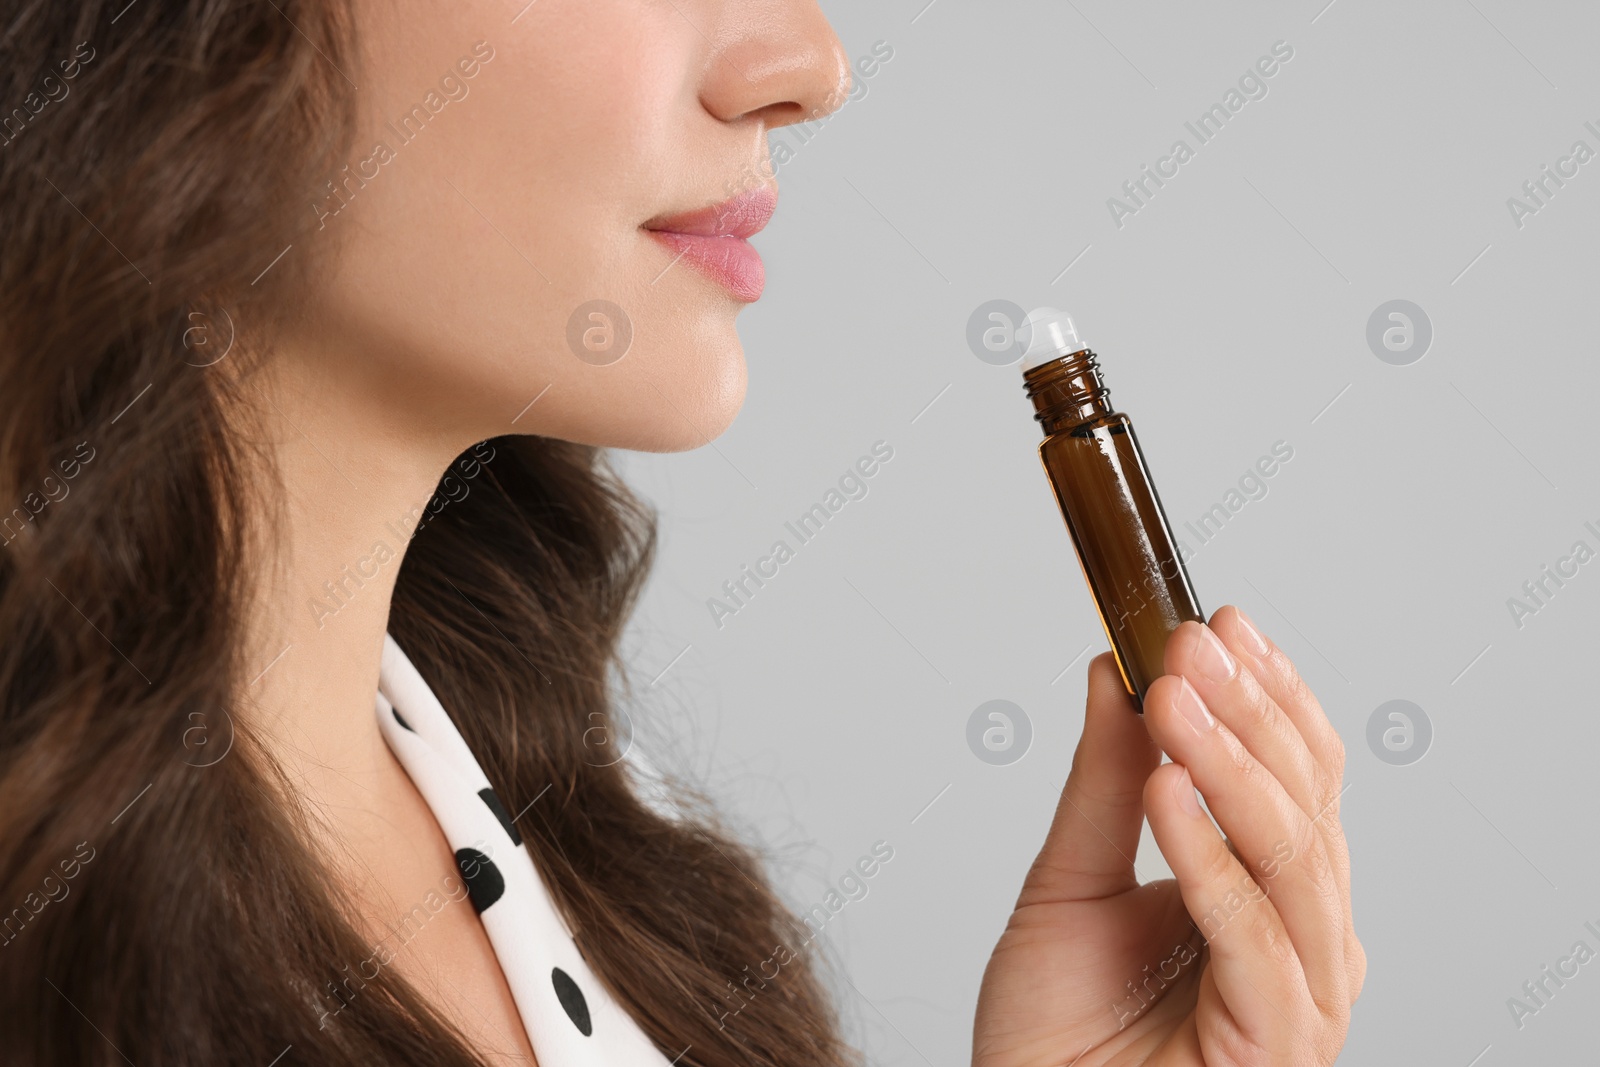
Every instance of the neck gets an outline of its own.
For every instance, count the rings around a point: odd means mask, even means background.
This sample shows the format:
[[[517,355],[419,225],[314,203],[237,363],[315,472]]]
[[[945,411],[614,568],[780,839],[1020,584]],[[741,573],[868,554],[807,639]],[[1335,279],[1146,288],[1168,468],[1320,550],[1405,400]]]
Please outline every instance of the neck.
[[[310,371],[319,361],[275,358],[244,390],[258,407],[279,481],[280,511],[255,540],[267,548],[267,562],[255,569],[255,600],[247,634],[243,704],[250,730],[283,770],[311,812],[333,830],[395,775],[397,767],[375,722],[374,705],[380,660],[395,582],[412,534],[450,461],[468,444],[422,433],[391,404],[362,403],[370,393]]]

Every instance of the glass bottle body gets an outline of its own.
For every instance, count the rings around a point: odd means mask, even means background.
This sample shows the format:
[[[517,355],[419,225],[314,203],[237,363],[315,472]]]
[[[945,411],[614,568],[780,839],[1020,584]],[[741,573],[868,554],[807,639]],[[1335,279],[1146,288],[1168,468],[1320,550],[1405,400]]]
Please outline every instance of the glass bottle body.
[[[1027,372],[1027,385],[1047,434],[1038,451],[1057,500],[1124,683],[1140,710],[1151,682],[1164,673],[1163,651],[1172,632],[1185,620],[1204,622],[1204,615],[1183,563],[1132,425],[1126,415],[1110,410],[1107,390],[1100,384],[1095,356],[1086,349]]]

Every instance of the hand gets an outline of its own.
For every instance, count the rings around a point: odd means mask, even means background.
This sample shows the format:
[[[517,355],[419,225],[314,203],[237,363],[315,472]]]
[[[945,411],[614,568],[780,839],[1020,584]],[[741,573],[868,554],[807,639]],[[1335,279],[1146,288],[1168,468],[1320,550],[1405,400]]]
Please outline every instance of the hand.
[[[1170,638],[1164,654],[1166,674],[1151,685],[1142,718],[1127,695],[1110,652],[1091,662],[1085,728],[1051,828],[984,974],[975,1021],[973,1067],[1092,1067],[1140,1064],[1162,1067],[1271,1067],[1333,1064],[1345,1039],[1351,1008],[1364,982],[1366,960],[1352,925],[1348,853],[1338,819],[1344,745],[1286,655],[1259,635],[1231,605],[1215,612],[1208,626],[1186,621]],[[1133,862],[1145,816],[1176,878],[1139,885]],[[1197,786],[1217,824],[1194,802]]]

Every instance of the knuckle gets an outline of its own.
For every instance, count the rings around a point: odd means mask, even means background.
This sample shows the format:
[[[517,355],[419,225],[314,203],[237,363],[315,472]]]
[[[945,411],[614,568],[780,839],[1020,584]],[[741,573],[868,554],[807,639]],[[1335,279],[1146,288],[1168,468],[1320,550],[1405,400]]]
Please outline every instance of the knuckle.
[[[1298,706],[1309,709],[1315,709],[1319,707],[1318,701],[1309,685],[1286,655],[1280,657],[1278,666],[1289,694],[1289,699]]]
[[[1344,917],[1344,897],[1340,891],[1339,870],[1333,862],[1333,856],[1322,842],[1322,838],[1316,838],[1314,845],[1310,846],[1309,861],[1310,877],[1328,894],[1328,898],[1340,918]]]
[[[1295,852],[1289,861],[1301,865],[1310,881],[1320,884],[1333,878],[1333,867],[1328,860],[1328,853],[1322,844],[1322,835],[1318,835],[1316,826],[1307,822],[1303,825],[1296,825],[1291,843]]]
[[[1350,978],[1350,992],[1349,999],[1353,1002],[1358,998],[1363,988],[1367,970],[1367,958],[1363,948],[1358,940],[1352,936],[1350,940],[1350,950],[1347,956],[1347,968]]]
[[[1285,972],[1293,972],[1299,969],[1298,953],[1287,932],[1280,923],[1274,922],[1263,914],[1257,924],[1258,928],[1256,942],[1261,953],[1266,959]]]
[[[1202,883],[1208,887],[1214,888],[1227,883],[1238,861],[1230,850],[1219,841],[1216,847],[1210,851],[1204,861],[1200,876]]]
[[[1271,724],[1277,709],[1267,688],[1251,670],[1241,667],[1230,680],[1220,685],[1217,690],[1229,704],[1229,718],[1248,725]]]
[[[1349,998],[1343,998],[1332,1010],[1323,1015],[1323,1024],[1326,1029],[1339,1036],[1341,1045],[1343,1036],[1348,1031],[1352,1016],[1352,1010]]]
[[[1272,1067],[1282,1059],[1275,1058],[1272,1051],[1244,1031],[1232,1020],[1222,1019],[1205,1028],[1201,1034],[1205,1050],[1205,1061],[1208,1066],[1214,1064],[1218,1067]]]
[[[1305,879],[1324,897],[1324,901],[1341,920],[1343,916],[1343,903],[1338,876],[1327,850],[1313,832],[1306,842],[1305,850],[1296,857],[1304,865]]]
[[[1315,773],[1315,779],[1312,792],[1316,807],[1308,813],[1313,823],[1324,826],[1337,825],[1339,817],[1343,787],[1342,782],[1326,771],[1319,768]]]
[[[1329,729],[1327,745],[1332,763],[1341,776],[1345,766],[1346,754],[1346,747],[1343,739],[1337,731]]]
[[[1234,787],[1249,787],[1262,773],[1262,766],[1237,737],[1229,733],[1225,739],[1225,747],[1227,763]]]

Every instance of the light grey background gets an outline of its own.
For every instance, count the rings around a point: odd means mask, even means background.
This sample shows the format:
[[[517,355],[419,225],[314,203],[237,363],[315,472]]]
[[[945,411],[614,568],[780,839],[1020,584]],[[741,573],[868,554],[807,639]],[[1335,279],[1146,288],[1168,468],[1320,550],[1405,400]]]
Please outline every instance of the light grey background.
[[[785,899],[803,911],[881,838],[896,855],[825,930],[849,1031],[875,1064],[966,1064],[980,973],[1046,829],[1081,727],[1085,664],[1105,642],[1037,457],[1038,433],[1015,368],[984,365],[966,349],[967,316],[988,298],[1068,308],[1101,360],[1115,405],[1132,416],[1175,527],[1211,508],[1280,439],[1295,455],[1189,564],[1205,609],[1238,602],[1297,660],[1350,750],[1343,813],[1354,862],[1354,912],[1371,968],[1341,1063],[1570,1063],[1592,1047],[1600,962],[1591,962],[1519,1030],[1505,1002],[1600,923],[1594,648],[1600,562],[1590,562],[1519,629],[1506,602],[1600,522],[1595,435],[1595,249],[1600,233],[1600,160],[1589,163],[1519,229],[1506,202],[1579,140],[1600,151],[1600,82],[1592,61],[1600,14],[1592,5],[1481,1],[1185,4],[1175,3],[825,2],[852,58],[885,40],[895,56],[781,168],[782,207],[758,243],[769,264],[768,294],[740,318],[751,382],[740,418],[715,444],[686,455],[619,457],[631,482],[662,511],[663,553],[627,645],[646,690],[639,732],[658,762],[703,780],[744,831],[771,851]],[[1214,140],[1118,229],[1105,202],[1155,160],[1277,40],[1295,53]],[[828,526],[719,630],[706,602],[759,557],[880,438],[895,454]],[[1031,751],[1009,767],[981,763],[966,746],[967,717],[990,699],[1015,700],[1033,722]],[[1365,341],[1369,314],[1392,298],[1416,302],[1433,322],[1432,349],[1410,367],[1381,363]],[[1389,699],[1413,700],[1433,722],[1431,751],[1409,767],[1384,764],[1365,743],[1368,716]],[[1137,865],[1147,879],[1168,874],[1148,835]]]

